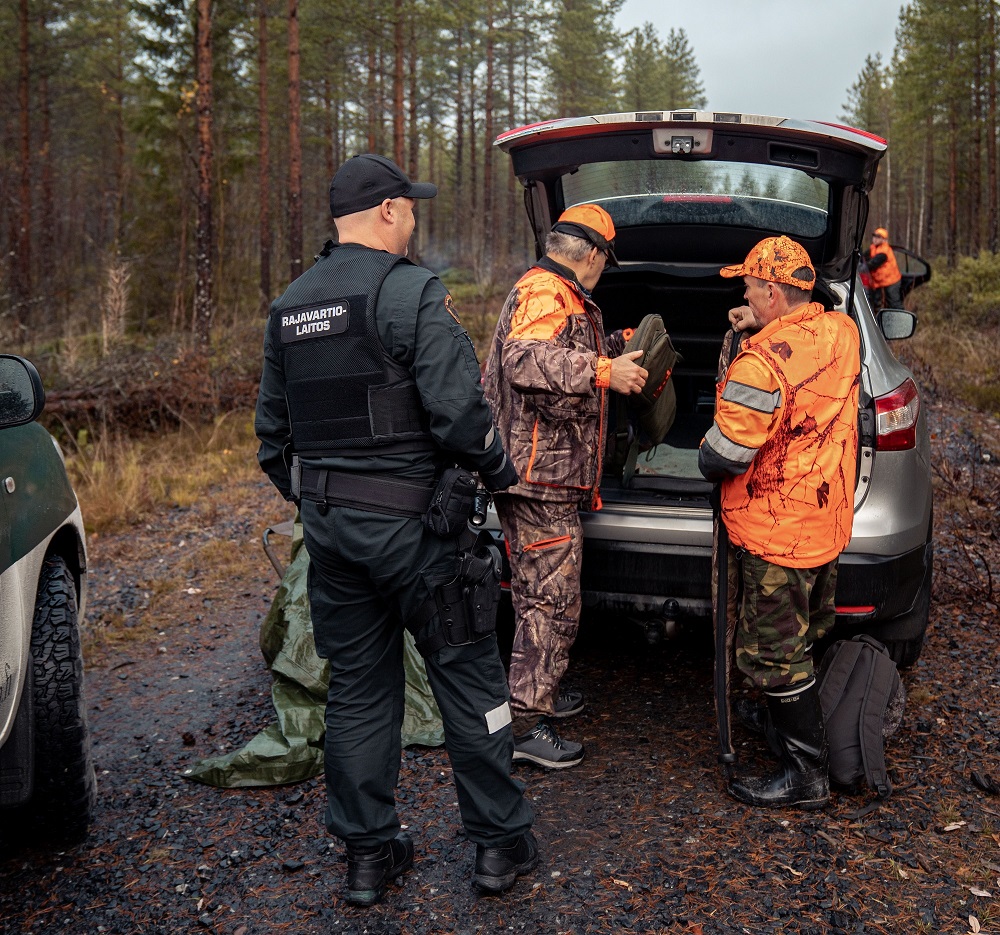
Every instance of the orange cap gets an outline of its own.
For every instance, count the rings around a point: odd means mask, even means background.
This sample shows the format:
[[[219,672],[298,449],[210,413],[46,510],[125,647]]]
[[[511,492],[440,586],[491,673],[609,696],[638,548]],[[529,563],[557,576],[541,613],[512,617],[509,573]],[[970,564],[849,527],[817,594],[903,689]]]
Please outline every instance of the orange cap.
[[[812,289],[816,278],[815,271],[807,253],[801,245],[786,236],[766,238],[752,248],[742,265],[722,267],[719,274],[726,278],[749,276],[766,281],[789,284],[802,289]]]
[[[886,239],[888,238],[888,232],[886,228],[879,227],[874,230],[873,235]]]
[[[611,217],[604,209],[595,204],[581,204],[565,209],[551,230],[584,239],[605,252],[609,265],[616,267],[619,265],[613,250],[616,231]]]

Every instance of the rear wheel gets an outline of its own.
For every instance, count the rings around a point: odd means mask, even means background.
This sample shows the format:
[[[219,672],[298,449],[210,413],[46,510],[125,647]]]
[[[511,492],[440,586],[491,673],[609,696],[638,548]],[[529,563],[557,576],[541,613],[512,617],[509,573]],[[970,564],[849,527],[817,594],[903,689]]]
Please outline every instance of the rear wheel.
[[[92,760],[83,689],[83,668],[74,577],[61,556],[50,556],[44,563],[40,577],[32,630],[35,781],[32,798],[24,810],[34,832],[66,840],[80,839],[89,827],[96,801],[96,780]]]

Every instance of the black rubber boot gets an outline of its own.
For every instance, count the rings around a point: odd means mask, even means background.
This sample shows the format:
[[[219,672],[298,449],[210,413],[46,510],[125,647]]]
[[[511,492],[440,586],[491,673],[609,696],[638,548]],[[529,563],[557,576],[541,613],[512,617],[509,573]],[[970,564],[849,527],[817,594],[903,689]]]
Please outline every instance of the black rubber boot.
[[[766,704],[755,702],[747,698],[740,697],[736,699],[733,708],[737,717],[746,728],[755,733],[763,735],[767,741],[770,751],[779,759],[782,755],[782,747],[774,727]]]
[[[780,767],[778,773],[765,777],[751,777],[735,780],[729,785],[729,792],[740,801],[759,807],[797,806],[804,809],[822,808],[829,800],[828,751],[825,728],[820,705],[818,687],[815,682],[795,695],[767,695],[767,709],[777,744],[780,748]]]
[[[384,893],[387,883],[412,867],[414,852],[412,841],[408,835],[401,832],[392,840],[378,847],[364,848],[347,847],[348,874],[346,896],[347,901],[355,905],[370,906],[379,901]]]

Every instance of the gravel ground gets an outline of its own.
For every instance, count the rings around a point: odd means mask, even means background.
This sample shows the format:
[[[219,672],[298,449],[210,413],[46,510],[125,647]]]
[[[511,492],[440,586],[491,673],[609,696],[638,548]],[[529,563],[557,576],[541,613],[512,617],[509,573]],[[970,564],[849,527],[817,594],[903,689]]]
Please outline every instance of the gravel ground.
[[[727,797],[717,765],[708,622],[688,628],[678,639],[650,649],[634,627],[590,617],[574,650],[568,681],[587,693],[587,711],[564,725],[567,736],[586,742],[588,757],[579,768],[557,773],[517,766],[536,811],[542,862],[504,898],[478,897],[469,886],[473,847],[462,840],[450,768],[441,750],[405,750],[398,803],[417,845],[415,868],[372,910],[349,908],[338,895],[344,873],[343,848],[322,829],[323,788],[316,780],[278,789],[223,791],[185,781],[180,772],[201,757],[240,746],[272,720],[268,678],[255,642],[278,581],[259,548],[259,530],[286,515],[264,482],[230,485],[197,509],[169,511],[142,528],[92,541],[88,696],[101,796],[95,823],[85,843],[57,852],[29,846],[0,859],[0,928],[3,932],[156,933],[419,933],[524,931],[560,933],[939,933],[1000,932],[1000,798],[976,785],[971,774],[999,781],[1000,678],[995,645],[1000,558],[995,512],[1000,483],[1000,428],[996,421],[930,401],[938,501],[938,561],[930,638],[919,663],[903,675],[909,698],[902,728],[887,751],[895,791],[887,803],[839,793],[822,813],[752,810]],[[763,765],[756,742],[737,728],[736,745],[746,766]]]

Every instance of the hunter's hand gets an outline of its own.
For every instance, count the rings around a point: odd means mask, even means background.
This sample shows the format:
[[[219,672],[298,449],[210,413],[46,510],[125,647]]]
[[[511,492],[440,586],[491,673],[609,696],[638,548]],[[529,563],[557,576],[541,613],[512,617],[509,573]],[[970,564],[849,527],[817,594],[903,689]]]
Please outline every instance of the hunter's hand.
[[[730,323],[736,331],[758,330],[759,327],[753,312],[749,306],[742,306],[740,307],[731,309],[728,314]]]
[[[624,395],[640,393],[645,384],[648,372],[635,362],[644,352],[640,350],[626,353],[611,360],[611,370],[609,382],[609,388]]]

